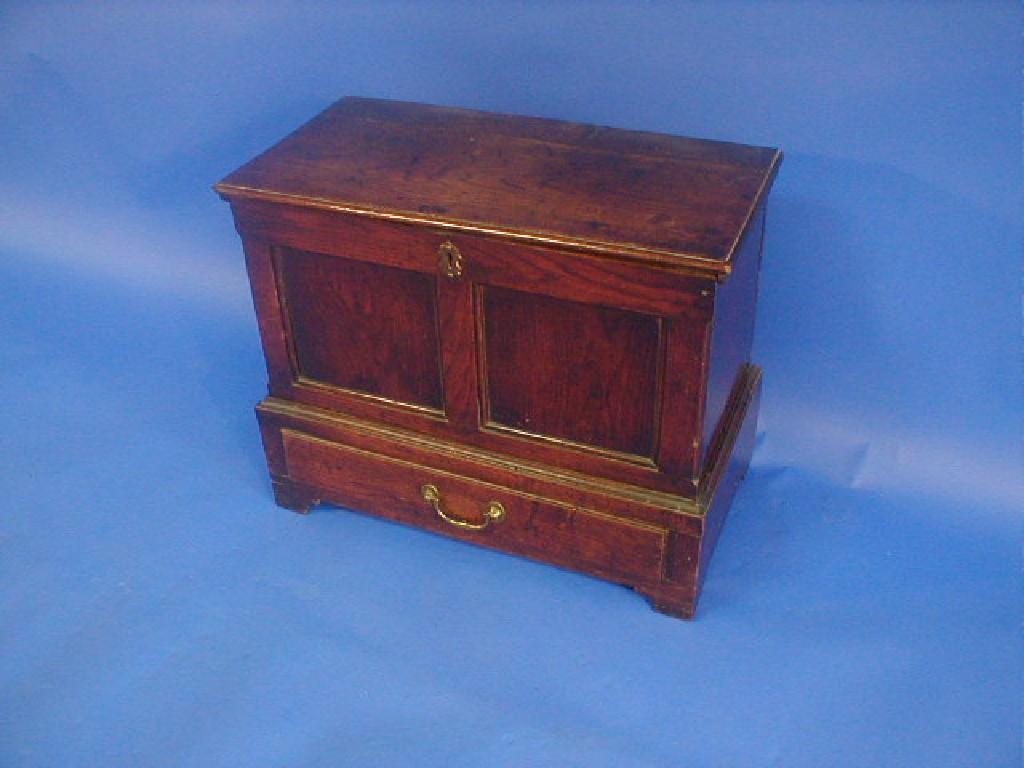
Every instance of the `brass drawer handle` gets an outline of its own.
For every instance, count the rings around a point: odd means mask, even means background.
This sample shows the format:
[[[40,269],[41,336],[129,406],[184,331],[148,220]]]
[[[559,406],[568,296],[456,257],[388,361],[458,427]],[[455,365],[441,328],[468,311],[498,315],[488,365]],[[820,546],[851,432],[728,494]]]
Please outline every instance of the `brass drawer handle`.
[[[484,522],[476,523],[448,515],[443,508],[441,496],[437,487],[431,484],[427,484],[422,487],[421,491],[424,499],[432,505],[437,515],[447,522],[457,527],[468,530],[482,530],[488,527],[492,522],[497,523],[505,519],[506,513],[504,506],[499,501],[491,501],[486,508]]]

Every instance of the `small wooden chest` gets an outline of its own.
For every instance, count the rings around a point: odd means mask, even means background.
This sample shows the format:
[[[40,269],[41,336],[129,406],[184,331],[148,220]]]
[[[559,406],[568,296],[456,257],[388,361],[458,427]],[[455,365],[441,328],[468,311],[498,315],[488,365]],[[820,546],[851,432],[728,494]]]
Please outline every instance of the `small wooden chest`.
[[[269,375],[269,397],[256,407],[276,498],[283,507],[301,511],[329,502],[632,586],[663,612],[691,618],[713,546],[752,451],[761,371],[749,361],[767,195],[782,156],[777,150],[546,120],[353,97],[341,101],[215,186],[229,203],[243,243]]]

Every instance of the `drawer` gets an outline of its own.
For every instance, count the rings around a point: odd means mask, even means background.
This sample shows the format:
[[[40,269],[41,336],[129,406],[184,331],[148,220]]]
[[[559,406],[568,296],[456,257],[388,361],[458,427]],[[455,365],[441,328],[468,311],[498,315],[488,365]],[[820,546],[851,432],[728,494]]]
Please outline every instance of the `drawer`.
[[[323,500],[470,542],[630,584],[659,581],[663,578],[668,532],[665,528],[568,506],[521,494],[499,486],[287,430],[281,431],[286,467],[290,479],[323,492]]]

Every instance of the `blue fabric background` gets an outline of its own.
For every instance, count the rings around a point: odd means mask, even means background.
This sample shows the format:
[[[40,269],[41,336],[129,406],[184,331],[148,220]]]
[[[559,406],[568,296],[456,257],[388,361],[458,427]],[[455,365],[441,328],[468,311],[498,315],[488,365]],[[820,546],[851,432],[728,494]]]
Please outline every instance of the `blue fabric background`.
[[[1021,181],[1021,12],[1018,2],[353,3],[209,2],[4,3],[0,8],[0,758],[2,766],[477,766],[914,767],[1015,766],[1021,763]],[[209,186],[337,98],[350,94],[414,100],[777,146],[787,153],[770,208],[755,358],[767,369],[758,451],[719,546],[695,623],[667,619],[622,588],[335,509],[299,518],[273,506],[251,406],[264,395],[265,374],[239,247],[228,212]]]

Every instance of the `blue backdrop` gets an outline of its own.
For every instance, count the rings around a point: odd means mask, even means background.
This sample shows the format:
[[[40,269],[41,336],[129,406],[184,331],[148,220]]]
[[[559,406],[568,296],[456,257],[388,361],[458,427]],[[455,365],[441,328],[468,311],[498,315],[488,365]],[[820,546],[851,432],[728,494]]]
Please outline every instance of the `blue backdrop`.
[[[208,2],[3,3],[0,11],[0,764],[7,766],[804,766],[1012,766],[1021,764],[1020,577],[1022,482],[1020,6],[1014,2],[553,2]],[[210,185],[340,96],[397,98],[776,146],[787,153],[770,208],[755,356],[767,371],[758,449],[711,568],[696,623],[656,615],[629,590],[335,509],[300,518],[273,507],[251,406],[264,395],[265,374],[237,237]]]

